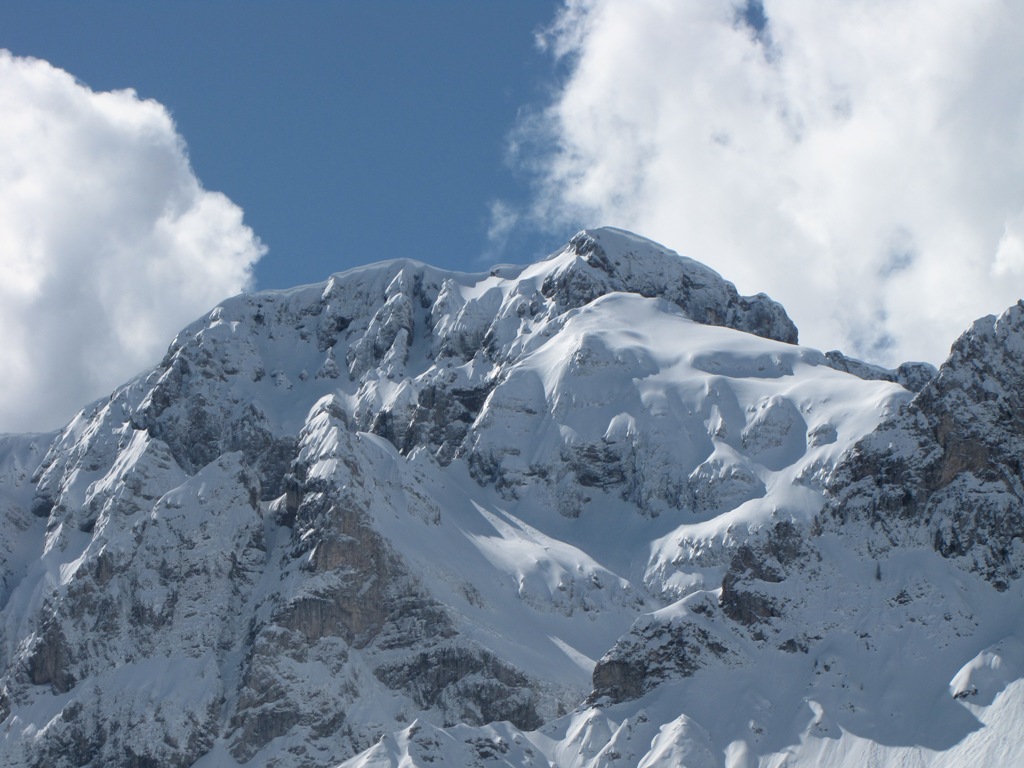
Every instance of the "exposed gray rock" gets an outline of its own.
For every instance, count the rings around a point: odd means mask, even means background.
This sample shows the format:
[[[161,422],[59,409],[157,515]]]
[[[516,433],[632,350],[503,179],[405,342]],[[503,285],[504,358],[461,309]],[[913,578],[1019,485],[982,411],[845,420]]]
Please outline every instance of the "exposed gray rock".
[[[938,372],[931,364],[923,362],[904,362],[894,369],[888,369],[849,357],[838,350],[833,350],[825,353],[825,358],[830,366],[837,370],[843,371],[867,380],[877,380],[894,382],[917,394]]]
[[[374,675],[390,688],[411,692],[414,700],[423,708],[440,708],[447,726],[461,722],[478,725],[503,719],[527,730],[539,727],[543,722],[537,710],[535,685],[525,675],[506,664],[492,654],[480,649],[448,643],[375,669]]]
[[[687,678],[710,663],[727,661],[738,652],[729,646],[727,640],[699,615],[692,615],[669,621],[662,621],[649,617],[641,618],[596,665],[593,675],[593,689],[587,700],[588,705],[604,702],[615,704],[638,698],[666,681]]]
[[[704,265],[666,250],[649,241],[612,228],[580,232],[570,240],[568,248],[580,258],[546,278],[541,293],[564,308],[578,307],[612,291],[624,291],[647,297],[661,297],[673,302],[690,318],[701,323],[724,326],[792,344],[798,343],[797,329],[781,306],[763,294],[741,298],[732,284]]]
[[[1022,485],[1020,457],[1024,451],[1024,364],[1020,353],[1024,343],[1024,304],[1019,303],[999,317],[984,317],[954,343],[950,356],[936,375],[900,414],[861,441],[829,485],[836,498],[831,514],[836,521],[866,520],[880,535],[885,546],[900,546],[923,542],[970,570],[983,574],[997,589],[1005,589],[1009,580],[1019,578],[1024,568],[1021,548],[1013,543],[1024,538],[1024,489]]]

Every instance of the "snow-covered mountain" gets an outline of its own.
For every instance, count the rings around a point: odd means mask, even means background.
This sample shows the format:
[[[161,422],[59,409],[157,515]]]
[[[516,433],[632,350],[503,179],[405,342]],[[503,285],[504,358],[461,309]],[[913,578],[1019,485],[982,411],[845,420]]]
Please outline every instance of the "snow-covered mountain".
[[[633,234],[604,228],[581,233],[544,261],[474,275],[450,273],[405,259],[337,274],[323,284],[232,298],[178,334],[161,365],[91,406],[55,435],[0,436],[0,763],[12,766],[561,766],[1024,766],[1024,624],[1020,609],[1024,555],[1024,304],[978,322],[960,338],[942,369],[911,363],[892,371],[798,346],[796,329],[781,307],[763,295],[743,297],[714,271]]]

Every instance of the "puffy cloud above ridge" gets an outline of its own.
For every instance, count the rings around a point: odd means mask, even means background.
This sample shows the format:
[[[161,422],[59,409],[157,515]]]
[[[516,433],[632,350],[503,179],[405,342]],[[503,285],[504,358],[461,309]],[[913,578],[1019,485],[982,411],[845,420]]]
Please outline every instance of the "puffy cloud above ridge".
[[[0,383],[0,432],[50,429],[60,425],[87,402],[101,396],[159,358],[177,330],[222,299],[251,285],[251,267],[266,250],[242,221],[242,210],[222,194],[204,190],[189,165],[186,149],[167,110],[156,101],[139,99],[133,91],[93,92],[66,73],[41,60],[17,57],[0,49],[0,261],[0,352],[5,364]]]
[[[941,362],[954,338],[978,316],[1000,311],[1024,295],[1024,46],[1024,5],[991,0],[967,4],[950,0],[786,0],[738,3],[660,2],[656,0],[569,0],[544,40],[568,65],[568,75],[549,108],[525,123],[516,138],[521,158],[537,172],[536,219],[586,225],[610,224],[632,229],[715,267],[745,292],[766,291],[785,305],[800,327],[802,342],[892,364],[911,358]]]

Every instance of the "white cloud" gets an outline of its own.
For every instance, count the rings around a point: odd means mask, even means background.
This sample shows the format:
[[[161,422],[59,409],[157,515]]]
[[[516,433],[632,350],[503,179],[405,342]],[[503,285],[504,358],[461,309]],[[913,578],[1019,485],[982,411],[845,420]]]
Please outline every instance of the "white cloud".
[[[630,228],[713,266],[745,292],[765,291],[784,303],[800,328],[802,342],[892,364],[908,358],[942,361],[952,340],[978,316],[998,312],[1024,295],[1024,45],[1024,4],[990,0],[768,0],[762,3],[665,2],[661,0],[570,0],[544,41],[568,66],[568,76],[548,109],[525,124],[515,140],[520,159],[538,171],[537,220],[589,225],[608,224]],[[756,16],[761,7],[768,25],[759,32],[743,21]]]
[[[1003,234],[999,241],[992,275],[999,279],[1015,280],[1019,286],[1024,278],[1024,210],[1016,216],[1008,219],[1005,223]]]
[[[482,261],[489,261],[501,254],[505,249],[507,242],[520,220],[521,214],[514,205],[504,200],[498,199],[490,202],[489,209],[487,236],[487,247],[481,258]]]
[[[265,250],[242,220],[242,211],[222,194],[204,190],[191,169],[184,144],[164,106],[139,99],[133,91],[97,93],[76,82],[71,75],[39,60],[20,58],[0,50],[0,268],[0,353],[5,365],[0,381],[0,431],[42,430],[60,425],[81,407],[160,359],[171,338],[182,326],[224,298],[251,284],[251,267]]]

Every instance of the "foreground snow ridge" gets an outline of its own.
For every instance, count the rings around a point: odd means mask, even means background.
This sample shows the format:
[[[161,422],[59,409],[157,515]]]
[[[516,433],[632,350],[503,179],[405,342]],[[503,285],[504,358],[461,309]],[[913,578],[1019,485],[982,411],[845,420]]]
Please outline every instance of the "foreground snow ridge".
[[[55,435],[0,435],[0,763],[6,766],[455,766],[664,767],[1024,765],[1024,614],[1020,611],[1024,550],[1024,305],[978,321],[956,343],[941,370],[911,362],[891,371],[797,345],[797,330],[781,307],[764,295],[746,297],[708,268],[629,232],[607,228],[582,232],[552,255],[527,266],[499,266],[485,274],[455,274],[405,259],[336,274],[323,284],[234,297],[179,333],[161,364],[85,410]]]

